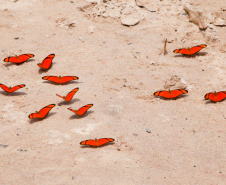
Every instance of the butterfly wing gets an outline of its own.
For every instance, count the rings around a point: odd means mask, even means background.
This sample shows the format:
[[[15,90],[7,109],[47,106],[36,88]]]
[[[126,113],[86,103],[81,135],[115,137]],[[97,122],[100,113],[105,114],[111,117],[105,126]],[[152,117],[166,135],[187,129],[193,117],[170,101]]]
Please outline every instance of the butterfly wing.
[[[102,139],[98,139],[97,143],[98,141],[98,146],[101,146],[107,143],[112,142],[115,140],[111,138],[100,138]]]
[[[71,92],[68,93],[65,99],[67,102],[71,102],[70,101],[73,97],[75,93],[80,89],[78,88],[73,89]]]
[[[4,62],[11,62],[16,63],[20,63],[18,59],[18,57],[8,57],[4,59]]]
[[[183,48],[181,49],[177,49],[172,52],[176,53],[180,53],[186,55],[191,55],[191,53],[189,49]]]
[[[60,97],[66,101],[67,101],[66,98],[66,97],[61,96],[57,94],[55,94],[59,97]]]
[[[30,58],[34,57],[34,55],[32,54],[24,54],[14,57],[9,57],[4,59],[5,62],[10,62],[19,64],[24,62],[28,60]]]
[[[70,102],[70,101],[73,97],[75,93],[80,89],[78,88],[76,88],[74,89],[68,93],[66,97],[62,97],[62,96],[55,94],[58,96],[62,98],[68,102]]]
[[[190,49],[191,55],[192,55],[198,52],[202,49],[208,46],[203,44],[202,45],[198,45],[191,48]]]
[[[179,95],[188,93],[188,91],[183,89],[176,89],[178,90],[166,91],[158,91],[153,94],[156,96],[160,96],[168,99],[172,99],[178,97]]]
[[[6,86],[4,84],[0,84],[0,87],[5,91],[9,93],[10,93],[10,89]]]
[[[191,48],[187,48],[189,49],[185,48],[177,49],[172,52],[176,53],[180,53],[186,55],[192,55],[198,52],[202,49],[208,46],[204,44],[200,44],[202,45],[198,45]]]
[[[35,56],[32,54],[23,54],[18,56],[19,63],[22,63]]]
[[[82,107],[77,110],[75,110],[68,108],[68,110],[70,110],[80,116],[81,116],[87,112],[89,108],[90,108],[94,105],[92,104],[88,104]]]
[[[166,98],[171,98],[169,91],[158,91],[154,93],[154,96],[160,96]]]
[[[42,63],[37,64],[38,66],[42,68],[47,70],[48,69],[51,67],[53,58],[55,57],[55,54],[51,54],[47,56],[42,62]]]
[[[218,92],[217,95],[217,100],[218,102],[223,101],[226,97],[226,91],[220,91],[222,92]]]
[[[82,145],[95,146],[99,147],[97,146],[101,146],[107,143],[112,142],[115,140],[112,138],[100,138],[102,139],[89,140],[85,140],[79,143]]]
[[[61,77],[60,75],[60,77],[56,76],[46,76],[42,77],[42,79],[51,81],[62,84],[68,82],[72,80],[75,80],[80,79],[78,77],[74,76],[65,76]]]
[[[175,98],[183,94],[189,93],[187,92],[189,91],[182,89],[178,89],[176,90],[172,90],[171,93],[171,98]]]
[[[214,92],[208,93],[206,94],[205,97],[206,100],[209,99],[215,102],[219,102],[224,100],[226,97],[226,91],[221,91],[216,93],[212,93]]]
[[[46,106],[36,113],[33,113],[28,116],[30,118],[45,118],[46,116],[49,112],[55,105],[56,104],[51,104],[47,106]]]
[[[42,77],[43,80],[47,80],[57,83],[61,83],[60,78],[57,76],[46,76]]]
[[[99,146],[97,145],[97,141],[95,140],[85,140],[79,143],[82,145],[95,146]]]
[[[76,76],[65,76],[61,77],[61,83],[65,83],[73,80],[77,80],[80,79]]]
[[[215,93],[211,93],[213,92],[209,93],[208,93],[204,96],[207,101],[209,99],[215,102],[217,102],[216,96]]]
[[[18,85],[11,88],[9,93],[11,93],[21,88],[25,87],[25,85],[23,84],[19,85]]]
[[[0,87],[5,91],[9,93],[11,93],[23,87],[25,87],[25,85],[23,84],[15,86],[11,88],[8,87],[2,84],[0,84]]]

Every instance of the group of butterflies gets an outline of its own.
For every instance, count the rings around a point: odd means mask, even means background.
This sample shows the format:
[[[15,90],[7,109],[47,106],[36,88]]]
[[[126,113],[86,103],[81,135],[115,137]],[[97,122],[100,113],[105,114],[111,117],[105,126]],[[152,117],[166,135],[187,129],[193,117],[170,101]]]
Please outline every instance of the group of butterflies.
[[[77,80],[80,79],[76,76],[45,76],[41,78],[44,80],[48,80],[59,84],[63,84],[73,80]],[[80,142],[81,145],[91,146],[98,147],[110,142],[113,142],[115,140],[112,138],[102,138],[98,139],[94,139],[96,140],[91,139]],[[35,118],[44,119],[53,107],[55,107],[55,104],[51,104],[44,107],[38,111],[34,113],[31,113],[28,117],[31,119]],[[34,57],[34,55],[32,54],[23,54],[18,56],[5,58],[4,61],[6,62],[10,62],[18,64],[20,64],[28,60],[29,59]],[[53,58],[55,57],[55,54],[50,54],[41,62],[43,63],[36,64],[40,67],[45,70],[47,70],[51,67]],[[83,116],[88,110],[90,108],[94,105],[92,104],[88,104],[76,110],[74,110],[70,108],[67,109],[73,112],[77,115],[79,116]],[[25,87],[25,85],[23,84],[12,87],[7,87],[6,85],[0,84],[0,86],[5,92],[10,93],[16,91],[21,88]],[[76,88],[71,91],[65,96],[61,96],[57,94],[56,95],[64,100],[69,103],[75,94],[79,89],[80,88]]]
[[[177,90],[162,91],[158,91],[154,93],[154,96],[161,97],[168,99],[174,99],[180,96],[180,95],[187,94],[188,92],[187,90],[183,89],[175,89]],[[204,96],[205,100],[212,100],[214,102],[218,102],[223,101],[226,97],[226,91],[221,91],[219,92],[212,92],[208,93]]]
[[[174,99],[183,94],[189,93],[188,92],[188,91],[184,89],[175,89],[177,90],[162,91],[158,91],[154,93],[154,96],[158,96],[163,97],[169,99]],[[56,83],[61,84],[74,80],[80,79],[76,76],[45,76],[41,78],[44,80],[48,80]],[[202,49],[208,46],[204,44],[201,45],[199,45],[189,48],[185,48],[177,49],[172,52],[177,53],[179,53],[190,56],[198,52]],[[82,145],[95,146],[97,146],[95,147],[101,146],[107,143],[112,142],[115,140],[111,138],[99,138],[101,139],[89,140],[85,140],[79,143]],[[20,64],[35,56],[32,54],[24,54],[18,56],[12,57],[8,57],[3,60],[6,62],[10,62],[18,64]],[[222,91],[218,92],[212,92],[208,93],[205,95],[205,99],[208,99],[217,102],[224,100],[226,97],[226,91]],[[55,105],[56,104],[50,104],[35,113],[30,114],[28,117],[32,119],[33,118],[39,118],[43,119]],[[55,57],[55,54],[49,54],[42,62],[42,63],[37,64],[41,69],[47,70],[51,67],[53,58]],[[90,108],[94,105],[93,104],[89,104],[82,107],[77,110],[75,110],[68,108],[71,111],[80,116],[84,115],[88,110]],[[25,86],[24,84],[19,85],[12,87],[8,87],[2,84],[0,84],[1,88],[8,93],[11,93]],[[76,88],[71,91],[65,96],[56,95],[64,99],[65,101],[70,102],[74,95],[79,89],[80,88]]]

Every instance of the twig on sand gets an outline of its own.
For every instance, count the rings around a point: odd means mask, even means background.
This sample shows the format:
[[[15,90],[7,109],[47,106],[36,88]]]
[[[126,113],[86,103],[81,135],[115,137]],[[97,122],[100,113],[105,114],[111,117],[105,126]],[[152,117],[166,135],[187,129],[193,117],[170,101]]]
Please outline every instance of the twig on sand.
[[[166,38],[164,46],[164,52],[163,53],[164,55],[167,54],[166,48],[167,40]]]
[[[167,53],[166,49],[167,39],[167,38],[166,38],[164,46],[164,48],[163,52],[160,52],[159,55],[163,54],[164,55],[168,54]]]

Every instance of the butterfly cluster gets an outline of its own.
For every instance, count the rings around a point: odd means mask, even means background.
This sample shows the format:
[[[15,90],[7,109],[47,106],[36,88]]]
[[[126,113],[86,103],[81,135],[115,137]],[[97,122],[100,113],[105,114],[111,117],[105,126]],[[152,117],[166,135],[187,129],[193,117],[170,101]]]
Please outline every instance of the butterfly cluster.
[[[171,90],[167,91],[163,90],[164,91],[158,91],[154,93],[154,96],[159,97],[160,97],[167,99],[175,99],[180,96],[188,93],[188,91],[184,89],[178,89],[174,90]],[[190,48],[186,48],[176,49],[172,52],[177,53],[181,53],[181,54],[190,56],[195,54],[199,52],[202,49],[207,47],[207,45],[206,44],[202,44],[200,45],[194,46]],[[208,93],[204,96],[205,100],[210,100],[214,102],[218,102],[223,101],[226,97],[226,91],[221,91],[219,92],[212,92]]]
[[[175,89],[177,90],[162,91],[158,91],[154,93],[154,96],[158,97],[162,97],[168,99],[175,99],[181,95],[189,93],[188,92],[188,91],[184,89]],[[204,96],[205,100],[210,100],[214,102],[218,102],[223,101],[226,97],[226,91],[221,91],[219,92],[212,92],[208,93]]]
[[[46,117],[51,110],[53,108],[57,105],[55,104],[50,104],[33,113],[29,114],[28,118],[33,119],[42,119],[46,118]],[[73,80],[77,80],[80,78],[76,76],[45,76],[41,79],[46,80],[59,84],[64,84]],[[90,140],[86,140],[79,143],[82,145],[92,146],[96,147],[101,146],[107,143],[112,142],[115,140],[111,138],[102,138],[100,139]],[[34,55],[32,54],[23,54],[18,56],[8,57],[3,60],[6,62],[11,62],[17,64],[21,64],[25,62],[29,59],[34,57]],[[36,64],[42,69],[45,70],[49,70],[52,65],[52,60],[54,59],[55,55],[56,54],[50,54],[40,63]],[[79,116],[83,116],[93,105],[94,104],[88,104],[76,110],[69,108],[67,109]],[[0,84],[0,87],[7,93],[12,93],[26,86],[24,84],[17,85],[13,87],[8,87],[4,84]],[[69,103],[75,94],[79,89],[80,88],[74,88],[65,96],[61,96],[57,94],[56,95],[61,98],[65,100],[68,104]]]
[[[168,99],[175,99],[180,96],[189,92],[184,89],[175,89],[177,90],[161,91],[154,92],[154,96],[158,97],[162,97]],[[76,76],[45,76],[41,79],[50,81],[59,84],[64,84],[73,80],[77,80],[80,78]],[[56,104],[51,104],[44,107],[35,113],[31,113],[28,117],[31,119],[44,119],[55,105]],[[110,142],[112,142],[115,140],[112,138],[102,138],[94,140],[92,139],[80,142],[81,145],[85,145],[98,147]],[[194,54],[199,52],[199,51],[204,48],[208,46],[204,44],[199,45],[189,48],[185,48],[177,49],[172,52],[179,53],[190,56]],[[16,64],[20,64],[25,62],[29,59],[34,57],[34,54],[23,54],[18,56],[8,57],[3,60],[6,62],[11,62]],[[206,100],[211,100],[214,102],[218,102],[223,101],[226,97],[226,91],[221,91],[219,92],[212,92],[208,93],[204,96]],[[36,64],[42,69],[45,70],[49,70],[52,65],[52,61],[56,54],[50,54],[40,63]],[[79,116],[83,116],[94,104],[88,104],[76,110],[69,108],[67,109]],[[0,86],[4,91],[8,93],[12,93],[26,86],[24,84],[17,85],[13,87],[8,87],[4,84],[0,84]],[[65,96],[63,96],[56,94],[59,97],[63,99],[68,103],[69,103],[75,94],[80,88],[74,88]]]

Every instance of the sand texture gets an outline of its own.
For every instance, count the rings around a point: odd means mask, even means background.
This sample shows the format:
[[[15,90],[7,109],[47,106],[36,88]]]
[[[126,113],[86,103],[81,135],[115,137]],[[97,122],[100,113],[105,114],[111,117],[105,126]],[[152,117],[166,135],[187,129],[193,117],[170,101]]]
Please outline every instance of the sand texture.
[[[0,83],[10,86],[25,84],[26,86],[9,95],[0,88],[0,185],[66,185],[70,184],[89,185],[226,185],[226,101],[213,103],[204,99],[206,93],[216,91],[226,91],[226,0],[198,0],[129,0],[1,0],[0,6],[1,58],[0,70],[1,78]],[[187,89],[188,93],[175,100],[167,100],[153,96],[154,91],[181,88]],[[84,140],[97,138],[114,138],[116,142],[100,147],[82,147],[79,143]],[[41,79],[47,75],[63,76],[72,75],[80,78],[61,86]],[[198,53],[191,57],[173,53],[174,49],[191,47],[200,44],[208,45]],[[4,58],[31,52],[36,56],[20,65],[3,62]],[[29,119],[28,115],[50,104],[56,104],[46,118],[40,121]],[[198,25],[191,22],[183,7],[200,12],[200,20],[208,27],[204,30],[200,30]],[[43,71],[36,65],[51,53],[55,54],[52,66],[48,71]],[[94,104],[81,119],[66,108],[77,109],[87,104]],[[69,104],[55,94],[64,96],[77,86],[79,90],[75,95]],[[163,54],[165,39],[167,39],[166,54]]]

